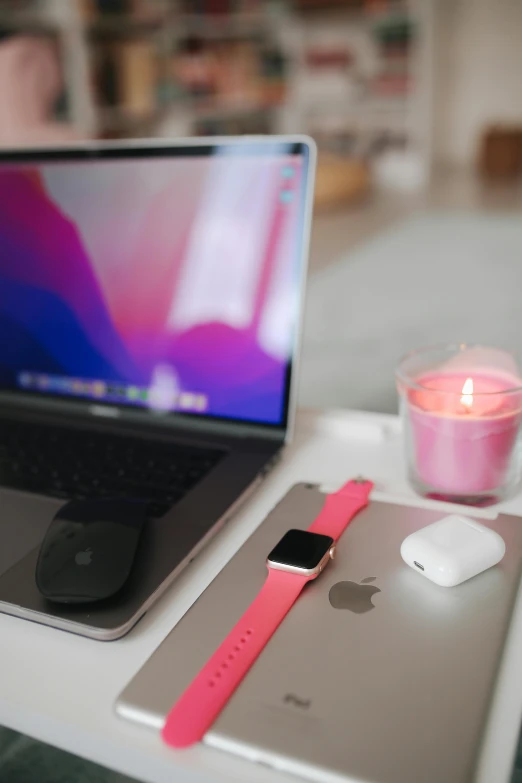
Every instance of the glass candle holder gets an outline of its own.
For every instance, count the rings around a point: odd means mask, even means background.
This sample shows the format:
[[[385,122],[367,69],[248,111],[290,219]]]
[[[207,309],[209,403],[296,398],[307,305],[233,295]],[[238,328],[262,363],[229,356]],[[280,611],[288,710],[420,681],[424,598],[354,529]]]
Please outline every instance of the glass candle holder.
[[[522,422],[522,373],[519,361],[508,351],[476,345],[461,344],[421,349],[405,356],[395,370],[403,428],[408,475],[413,488],[423,496],[470,505],[487,505],[498,502],[512,494],[520,482],[522,470],[521,426]]]

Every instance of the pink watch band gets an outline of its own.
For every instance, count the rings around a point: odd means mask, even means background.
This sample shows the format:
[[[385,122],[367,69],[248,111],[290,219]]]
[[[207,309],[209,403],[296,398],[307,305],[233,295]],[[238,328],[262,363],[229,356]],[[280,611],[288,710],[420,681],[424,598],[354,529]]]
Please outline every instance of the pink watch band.
[[[292,606],[308,580],[306,576],[290,575],[282,571],[269,569],[268,576],[261,590],[241,619],[203,668],[169,713],[162,735],[167,744],[180,748],[188,746],[200,740],[219,714],[245,675]]]
[[[176,748],[187,747],[201,739],[222,710],[283,619],[295,602],[307,582],[314,578],[269,568],[267,579],[258,595],[239,621],[175,704],[168,715],[162,733],[163,741]],[[339,491],[327,496],[323,509],[308,530],[313,533],[327,535],[337,540],[357,513],[367,505],[373,484],[369,481],[357,480],[347,482]]]
[[[347,481],[337,492],[328,494],[322,510],[308,529],[309,532],[326,535],[337,541],[356,514],[367,505],[373,485],[370,481],[359,479]]]

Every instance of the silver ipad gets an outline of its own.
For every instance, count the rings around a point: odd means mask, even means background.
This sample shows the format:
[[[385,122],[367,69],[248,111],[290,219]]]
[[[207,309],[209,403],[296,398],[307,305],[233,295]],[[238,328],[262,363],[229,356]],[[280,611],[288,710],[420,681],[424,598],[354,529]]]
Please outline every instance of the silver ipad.
[[[480,522],[496,530],[506,541],[507,553],[499,565],[454,588],[438,587],[402,563],[399,545],[408,534],[445,516],[443,512],[374,501],[351,523],[339,542],[336,558],[321,577],[309,584],[204,740],[208,744],[319,782],[338,781],[351,777],[371,783],[467,783],[473,779],[485,723],[520,578],[522,553],[522,519],[506,515]],[[256,596],[266,576],[265,557],[288,528],[307,528],[323,506],[324,496],[312,485],[296,485],[220,573],[123,692],[115,708],[121,716],[160,730],[168,710]]]

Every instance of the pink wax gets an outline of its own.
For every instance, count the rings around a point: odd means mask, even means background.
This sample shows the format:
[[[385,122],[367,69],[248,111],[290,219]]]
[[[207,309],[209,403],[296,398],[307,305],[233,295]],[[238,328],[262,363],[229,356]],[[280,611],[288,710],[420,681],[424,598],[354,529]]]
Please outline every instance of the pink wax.
[[[427,485],[444,493],[463,495],[488,492],[499,488],[506,482],[522,416],[522,393],[508,393],[509,389],[520,388],[521,382],[519,378],[485,371],[474,373],[430,373],[416,379],[417,390],[409,389],[407,399],[415,464],[418,478]],[[462,389],[471,376],[473,383],[473,394],[464,397]]]

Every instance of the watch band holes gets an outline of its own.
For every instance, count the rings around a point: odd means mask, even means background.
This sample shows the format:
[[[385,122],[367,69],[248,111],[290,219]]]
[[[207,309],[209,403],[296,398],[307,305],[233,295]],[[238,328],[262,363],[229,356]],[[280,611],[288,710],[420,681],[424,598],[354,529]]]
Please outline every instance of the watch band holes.
[[[212,679],[208,681],[208,686],[213,688],[217,685],[216,681],[222,678],[223,674],[229,667],[229,662],[234,661],[237,653],[241,652],[243,646],[246,645],[249,640],[247,637],[253,636],[253,629],[247,629],[242,637],[240,637],[239,644],[236,644],[233,648],[233,652],[229,653],[226,659],[221,664],[219,669],[214,674]]]

